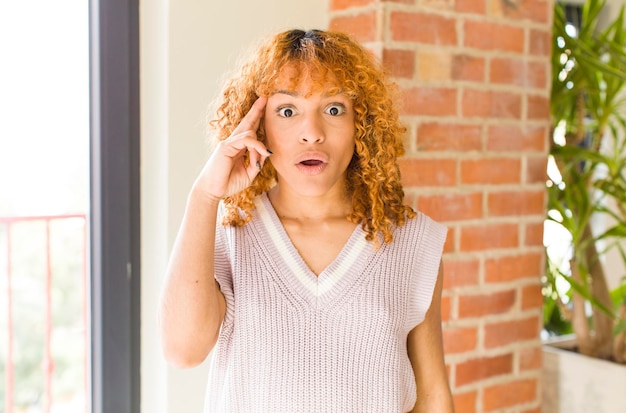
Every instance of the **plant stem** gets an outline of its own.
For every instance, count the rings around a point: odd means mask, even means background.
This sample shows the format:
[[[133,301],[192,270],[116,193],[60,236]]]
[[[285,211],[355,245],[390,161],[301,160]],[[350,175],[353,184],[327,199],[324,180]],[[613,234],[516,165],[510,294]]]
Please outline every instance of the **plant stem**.
[[[593,297],[606,309],[612,309],[613,305],[606,279],[604,268],[601,261],[592,235],[590,222],[588,222],[585,227],[583,237],[583,245],[587,245],[585,251],[586,259],[589,269],[589,273],[591,281],[591,292]],[[596,305],[592,306],[593,313],[594,351],[594,356],[606,359],[609,359],[613,353],[612,343],[613,317],[604,311]]]
[[[613,355],[615,362],[622,363],[626,362],[625,352],[626,340],[626,330],[625,330],[615,336],[613,342]],[[622,320],[626,315],[626,303],[622,303],[620,307],[619,313],[618,320]]]

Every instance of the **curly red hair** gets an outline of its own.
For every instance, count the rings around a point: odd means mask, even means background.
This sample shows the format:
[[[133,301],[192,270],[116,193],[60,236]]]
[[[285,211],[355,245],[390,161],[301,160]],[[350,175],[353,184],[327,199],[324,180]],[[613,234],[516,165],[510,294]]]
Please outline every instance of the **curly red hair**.
[[[319,73],[319,86],[330,80],[352,99],[355,116],[355,152],[347,172],[347,188],[352,200],[352,211],[347,218],[352,222],[361,224],[367,239],[378,244],[378,234],[385,243],[391,242],[394,228],[402,225],[416,214],[411,207],[405,204],[397,158],[404,154],[402,139],[406,129],[399,121],[394,102],[395,86],[388,82],[385,71],[365,49],[346,35],[338,32],[290,30],[274,36],[254,54],[253,58],[241,66],[239,73],[226,84],[216,118],[209,123],[217,129],[217,139],[226,140],[259,96],[269,96],[275,89],[275,85],[282,69],[287,65],[294,67],[301,73],[305,71]],[[267,191],[276,183],[276,173],[269,158],[260,172],[248,188],[223,200],[227,210],[224,225],[242,226],[251,219],[250,211],[254,208],[254,198],[263,192]],[[259,140],[266,143],[264,127],[262,122],[257,133]]]

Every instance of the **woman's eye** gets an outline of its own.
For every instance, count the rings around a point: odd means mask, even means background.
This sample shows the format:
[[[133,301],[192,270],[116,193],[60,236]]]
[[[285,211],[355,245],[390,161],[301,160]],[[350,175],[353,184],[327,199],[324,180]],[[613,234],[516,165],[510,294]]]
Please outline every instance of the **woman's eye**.
[[[284,108],[282,108],[278,109],[278,112],[279,116],[286,117],[290,117],[294,115],[294,111],[292,108],[286,107]]]
[[[326,109],[326,113],[327,113],[332,116],[338,116],[344,113],[345,113],[345,108],[343,105],[335,104],[330,106]]]

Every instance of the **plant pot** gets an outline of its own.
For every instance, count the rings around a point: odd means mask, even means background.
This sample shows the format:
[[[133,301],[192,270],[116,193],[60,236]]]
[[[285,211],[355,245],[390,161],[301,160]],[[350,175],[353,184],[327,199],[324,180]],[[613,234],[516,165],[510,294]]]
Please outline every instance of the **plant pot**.
[[[619,364],[582,355],[574,351],[576,342],[574,336],[565,336],[544,342],[543,353],[542,413],[622,413],[626,411],[626,365]]]

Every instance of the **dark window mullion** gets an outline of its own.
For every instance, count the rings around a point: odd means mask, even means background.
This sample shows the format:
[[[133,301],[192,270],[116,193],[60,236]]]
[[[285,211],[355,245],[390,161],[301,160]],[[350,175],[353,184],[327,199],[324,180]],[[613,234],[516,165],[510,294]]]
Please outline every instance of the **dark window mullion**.
[[[91,110],[91,201],[92,289],[92,413],[134,413],[139,412],[139,228],[139,37],[138,0],[90,0]]]

